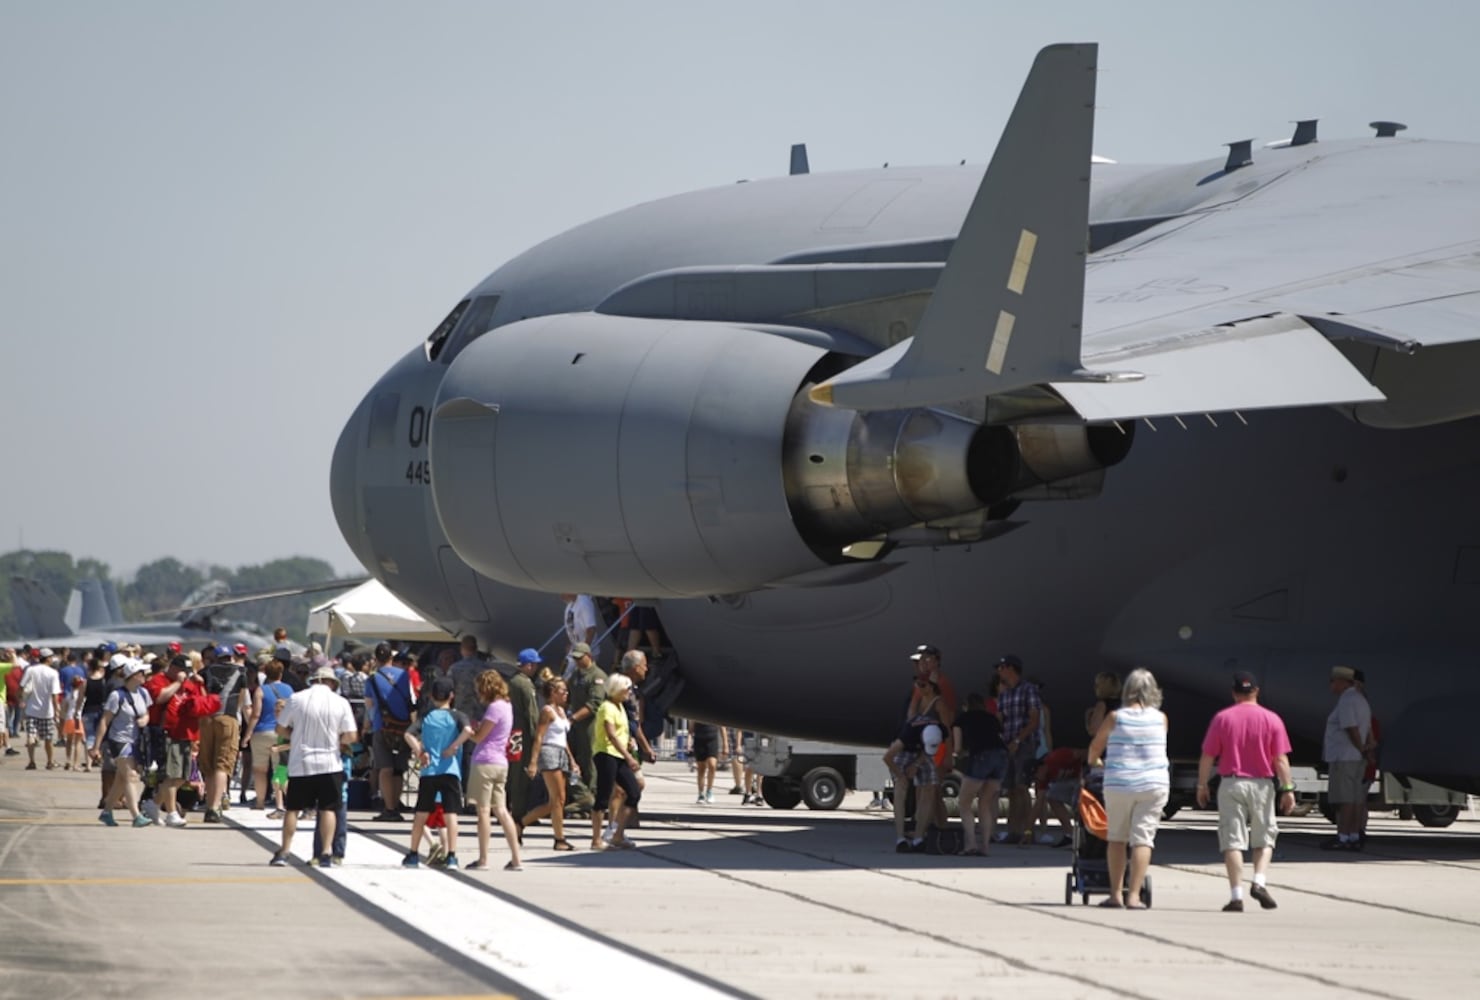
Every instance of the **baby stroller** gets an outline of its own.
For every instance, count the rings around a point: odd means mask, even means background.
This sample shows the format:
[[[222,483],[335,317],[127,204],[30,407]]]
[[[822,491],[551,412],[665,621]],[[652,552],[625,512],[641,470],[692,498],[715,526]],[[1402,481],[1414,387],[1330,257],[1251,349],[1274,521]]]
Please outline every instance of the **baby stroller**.
[[[1065,905],[1072,905],[1074,895],[1080,895],[1083,904],[1088,904],[1092,895],[1110,895],[1110,888],[1107,849],[1108,822],[1103,803],[1103,771],[1097,769],[1088,772],[1080,788],[1072,845],[1071,870],[1065,877]],[[1152,880],[1149,873],[1144,880],[1140,895],[1140,902],[1149,909],[1152,905]]]

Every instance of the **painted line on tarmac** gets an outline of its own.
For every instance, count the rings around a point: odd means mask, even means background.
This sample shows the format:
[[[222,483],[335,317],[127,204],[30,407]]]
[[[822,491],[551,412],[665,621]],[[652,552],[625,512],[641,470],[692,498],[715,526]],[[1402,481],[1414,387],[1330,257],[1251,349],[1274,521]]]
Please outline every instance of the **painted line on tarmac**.
[[[307,872],[355,909],[479,979],[516,997],[607,1000],[612,994],[611,983],[641,983],[644,993],[693,999],[749,997],[740,991],[629,947],[536,908],[460,872],[401,868],[406,851],[382,836],[363,833],[351,825],[344,866],[327,869],[307,868]],[[272,849],[278,826],[264,820],[260,825],[244,823],[228,814],[225,821]],[[301,829],[295,839],[294,856],[306,863],[313,830]],[[569,961],[572,954],[582,955],[581,962]]]
[[[281,884],[307,881],[303,875],[285,873],[280,875],[270,876],[173,877],[76,877],[0,878],[0,886],[97,885],[184,885],[227,884]]]

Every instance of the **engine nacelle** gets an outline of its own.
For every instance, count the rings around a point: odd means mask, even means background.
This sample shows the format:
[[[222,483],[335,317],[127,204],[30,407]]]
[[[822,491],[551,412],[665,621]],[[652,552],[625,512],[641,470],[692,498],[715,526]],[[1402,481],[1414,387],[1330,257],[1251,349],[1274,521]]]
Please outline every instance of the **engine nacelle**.
[[[547,590],[647,596],[689,596],[750,590],[827,564],[797,533],[782,482],[784,430],[794,396],[823,351],[781,337],[721,324],[570,314],[531,319],[496,328],[469,344],[454,360],[442,382],[430,426],[434,500],[441,525],[458,555],[481,574],[512,585]]]

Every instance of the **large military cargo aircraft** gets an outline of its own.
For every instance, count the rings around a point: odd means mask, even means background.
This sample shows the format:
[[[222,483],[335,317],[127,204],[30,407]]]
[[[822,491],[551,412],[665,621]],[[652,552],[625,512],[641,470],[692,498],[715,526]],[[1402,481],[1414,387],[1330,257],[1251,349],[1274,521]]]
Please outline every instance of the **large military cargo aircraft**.
[[[1166,686],[1175,753],[1192,755],[1236,668],[1261,675],[1264,701],[1284,714],[1302,759],[1317,759],[1333,663],[1362,668],[1384,730],[1383,767],[1480,793],[1480,751],[1469,737],[1480,688],[1480,545],[1476,415],[1480,410],[1480,146],[1398,137],[1399,123],[1375,122],[1376,136],[1328,141],[1310,120],[1267,148],[1243,139],[1212,161],[1156,166],[1092,163],[1096,46],[1055,45],[1040,52],[989,165],[878,169],[791,175],[666,198],[593,221],[540,244],[493,272],[371,389],[344,429],[331,465],[332,505],[346,539],[370,573],[430,619],[508,654],[548,633],[564,591],[655,598],[677,656],[662,692],[676,712],[802,737],[881,743],[898,727],[916,643],[935,643],[959,689],[984,690],[997,655],[1011,650],[1044,685],[1060,742],[1076,742],[1095,671],[1146,664]]]

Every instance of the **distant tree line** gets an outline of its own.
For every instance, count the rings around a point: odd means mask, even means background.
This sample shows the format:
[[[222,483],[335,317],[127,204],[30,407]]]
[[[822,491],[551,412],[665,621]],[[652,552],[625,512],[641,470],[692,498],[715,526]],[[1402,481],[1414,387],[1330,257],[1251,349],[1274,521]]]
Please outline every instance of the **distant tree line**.
[[[177,608],[191,592],[208,580],[221,580],[229,585],[233,594],[305,586],[335,578],[333,568],[324,560],[306,557],[289,557],[233,569],[215,564],[208,567],[190,566],[169,556],[141,566],[129,581],[113,579],[109,565],[92,558],[76,558],[62,551],[17,550],[0,555],[0,637],[18,636],[18,619],[12,602],[11,578],[18,575],[38,579],[53,591],[65,608],[75,584],[89,578],[114,582],[125,621],[141,621],[152,613]],[[327,592],[233,604],[221,610],[217,620],[254,621],[270,629],[281,624],[301,642],[309,608],[329,598]]]

